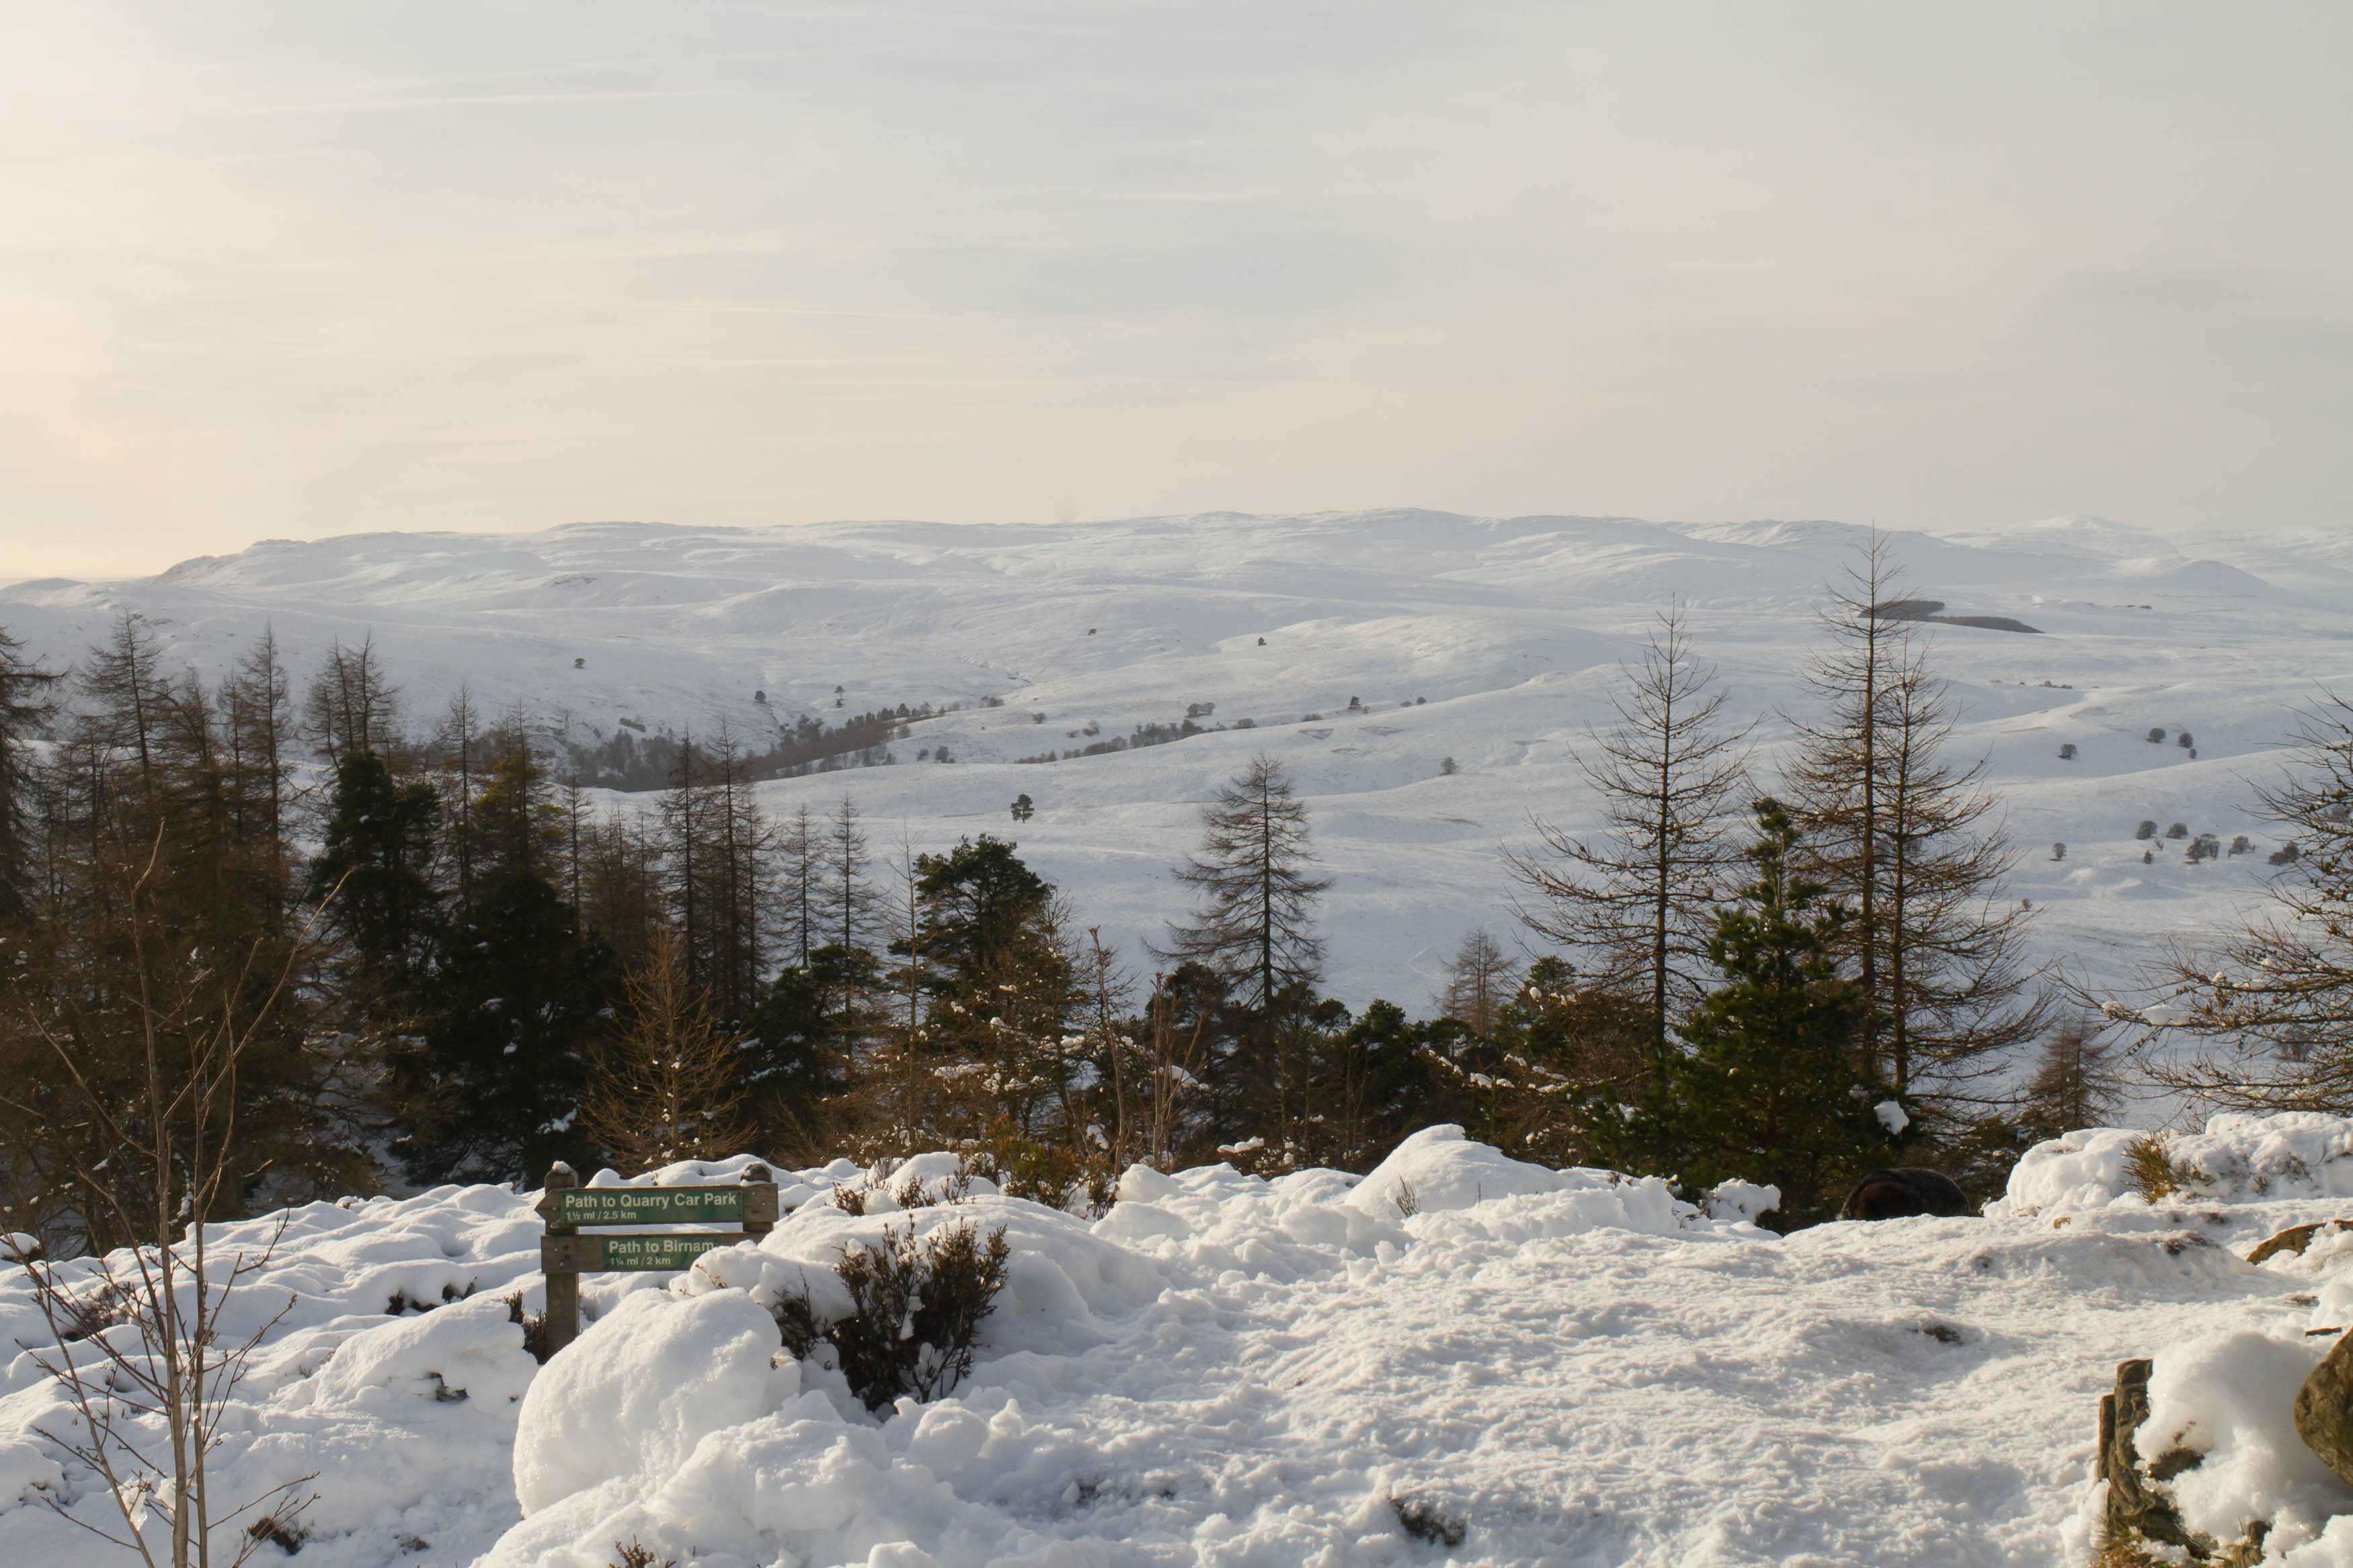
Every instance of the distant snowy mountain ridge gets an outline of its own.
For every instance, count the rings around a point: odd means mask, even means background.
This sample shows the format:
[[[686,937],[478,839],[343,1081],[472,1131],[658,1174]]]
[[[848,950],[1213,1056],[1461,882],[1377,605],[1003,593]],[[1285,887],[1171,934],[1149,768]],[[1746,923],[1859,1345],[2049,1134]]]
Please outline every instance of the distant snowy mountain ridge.
[[[497,535],[384,533],[261,544],[134,581],[18,583],[0,590],[0,623],[54,667],[70,663],[126,608],[147,618],[167,655],[214,679],[268,626],[300,680],[331,641],[373,637],[417,720],[428,722],[462,681],[486,710],[512,707],[582,742],[724,723],[755,751],[783,733],[881,708],[958,705],[889,744],[895,764],[767,784],[772,805],[852,795],[884,840],[923,850],[984,829],[1008,835],[1134,958],[1176,907],[1164,868],[1191,844],[1197,805],[1254,749],[1281,756],[1307,793],[1328,870],[1333,986],[1346,998],[1425,1005],[1441,963],[1471,929],[1513,927],[1497,847],[1525,839],[1532,812],[1575,830],[1592,815],[1572,753],[1607,710],[1614,673],[1672,595],[1769,748],[1807,699],[1799,675],[1819,635],[1810,610],[1866,531],[1833,521],[1664,524],[1621,518],[1485,518],[1395,510],[1269,517],[1234,513],[1022,527],[866,521],[735,531],[613,521]],[[1986,757],[2022,850],[2016,889],[2042,909],[2047,953],[2095,973],[2120,973],[2161,932],[2199,929],[2256,887],[2260,854],[2200,867],[2143,861],[2130,831],[2144,817],[2264,842],[2243,776],[2268,768],[2295,704],[2353,675],[2353,542],[2223,532],[2179,541],[2094,518],[2066,518],[1972,535],[1893,534],[1914,595],[1944,603],[1938,616],[2022,621],[2042,634],[1936,625],[1936,664],[1960,688],[1969,717],[1956,744]],[[1209,732],[1141,750],[1058,759],[1142,726],[1179,727],[1190,713]],[[2196,750],[2145,742],[2150,727],[2193,733]],[[1038,814],[1016,830],[1006,804],[1025,792]]]

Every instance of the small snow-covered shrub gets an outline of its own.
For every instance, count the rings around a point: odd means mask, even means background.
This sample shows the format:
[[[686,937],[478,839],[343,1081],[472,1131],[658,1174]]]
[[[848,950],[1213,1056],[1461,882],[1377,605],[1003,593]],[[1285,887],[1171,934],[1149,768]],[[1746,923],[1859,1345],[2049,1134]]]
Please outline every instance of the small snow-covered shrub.
[[[992,1138],[980,1148],[965,1154],[962,1176],[968,1189],[972,1176],[986,1178],[996,1191],[1065,1212],[1082,1211],[1091,1218],[1101,1217],[1114,1199],[1115,1173],[1098,1163],[1092,1164],[1066,1147],[1009,1135]]]
[[[938,1230],[919,1243],[912,1225],[904,1232],[885,1228],[880,1247],[852,1246],[838,1271],[853,1304],[851,1313],[823,1331],[839,1353],[841,1370],[854,1391],[871,1410],[881,1410],[904,1394],[927,1401],[950,1394],[971,1367],[976,1337],[1008,1278],[1009,1247],[1001,1226],[983,1240],[977,1226],[965,1222]]]
[[[2134,836],[2135,841],[2144,841],[2153,839],[2158,833],[2158,826],[2154,820],[2145,819],[2138,824]]]
[[[552,1352],[548,1342],[545,1312],[532,1314],[525,1311],[523,1292],[517,1290],[502,1298],[509,1310],[509,1321],[522,1327],[524,1333],[523,1347],[538,1364],[544,1365]]]
[[[245,1534],[257,1543],[266,1542],[278,1547],[289,1557],[297,1554],[311,1536],[310,1530],[293,1521],[292,1511],[282,1510],[286,1515],[266,1514],[246,1526]]]

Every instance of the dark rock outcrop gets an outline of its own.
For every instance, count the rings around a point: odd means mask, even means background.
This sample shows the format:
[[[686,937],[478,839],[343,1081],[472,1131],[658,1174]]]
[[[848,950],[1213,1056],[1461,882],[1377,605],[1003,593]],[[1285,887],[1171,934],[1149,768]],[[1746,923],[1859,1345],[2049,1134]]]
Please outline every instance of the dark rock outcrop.
[[[2298,1390],[2293,1409],[2295,1428],[2307,1447],[2340,1479],[2353,1485],[2353,1333],[2343,1334]]]

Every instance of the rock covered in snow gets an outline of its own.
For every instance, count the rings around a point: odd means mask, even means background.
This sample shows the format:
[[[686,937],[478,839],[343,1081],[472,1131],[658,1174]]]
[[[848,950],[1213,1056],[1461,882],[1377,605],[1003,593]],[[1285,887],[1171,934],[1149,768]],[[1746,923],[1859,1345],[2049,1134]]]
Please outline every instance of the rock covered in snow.
[[[2310,1542],[2338,1514],[2353,1515],[2353,1491],[2299,1438],[2291,1418],[2298,1390],[2323,1357],[2322,1345],[2295,1334],[2242,1330],[2200,1335],[2156,1351],[2148,1383],[2149,1414],[2137,1441],[2141,1457],[2163,1480],[2184,1527],[2224,1546],[2255,1535],[2276,1551]]]
[[[2340,1334],[2297,1390],[2293,1409],[2295,1430],[2307,1447],[2341,1480],[2353,1487],[2353,1334]]]

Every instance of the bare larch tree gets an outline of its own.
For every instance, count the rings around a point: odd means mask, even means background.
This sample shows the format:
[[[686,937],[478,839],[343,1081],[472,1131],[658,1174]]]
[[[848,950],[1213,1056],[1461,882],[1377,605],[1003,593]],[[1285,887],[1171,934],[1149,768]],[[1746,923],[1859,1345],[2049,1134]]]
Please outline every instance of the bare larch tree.
[[[1296,795],[1279,762],[1261,752],[1204,807],[1202,847],[1174,870],[1177,881],[1193,890],[1199,903],[1191,923],[1171,925],[1169,942],[1155,953],[1177,962],[1198,961],[1230,981],[1263,1023],[1286,987],[1319,978],[1324,947],[1313,924],[1315,902],[1331,883],[1308,873],[1314,862],[1305,805]]]
[[[1463,1025],[1473,1035],[1484,1040],[1492,1037],[1498,1014],[1519,987],[1518,966],[1483,928],[1468,936],[1449,964],[1440,1005],[1443,1015]]]
[[[657,932],[637,971],[628,977],[619,1029],[599,1051],[582,1098],[582,1124],[621,1170],[637,1173],[684,1159],[715,1159],[741,1152],[752,1135],[741,1080],[740,1039],[715,1016],[709,992],[691,980],[683,944],[673,931]]]
[[[1857,1049],[1900,1095],[1924,1091],[1957,1103],[1983,1098],[1969,1088],[2045,1028],[2048,1010],[2021,950],[2030,910],[2007,899],[2004,881],[2013,859],[1979,762],[1958,763],[1946,755],[1958,717],[1949,687],[1929,668],[1918,623],[1902,618],[1901,569],[1883,536],[1875,531],[1820,615],[1831,643],[1806,674],[1821,707],[1816,717],[1792,721],[1799,737],[1785,784],[1803,832],[1802,868],[1853,911],[1841,952],[1868,1002]]]
[[[1747,727],[1732,728],[1722,714],[1728,695],[1715,685],[1715,670],[1694,654],[1683,612],[1674,606],[1662,614],[1638,666],[1628,667],[1611,700],[1619,721],[1576,759],[1601,801],[1601,831],[1586,838],[1536,818],[1537,847],[1506,854],[1507,863],[1525,891],[1519,913],[1524,924],[1583,958],[1588,980],[1647,994],[1652,1045],[1663,1047],[1671,1017],[1696,999],[1713,975],[1705,953],[1716,910],[1743,862],[1730,819],[1746,791]]]

